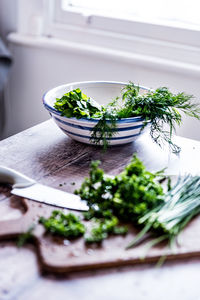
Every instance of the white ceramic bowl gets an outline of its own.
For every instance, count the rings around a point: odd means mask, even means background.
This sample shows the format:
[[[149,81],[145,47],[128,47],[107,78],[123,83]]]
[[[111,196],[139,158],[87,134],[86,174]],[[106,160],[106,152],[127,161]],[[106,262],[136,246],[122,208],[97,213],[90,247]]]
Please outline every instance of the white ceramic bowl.
[[[126,83],[121,82],[101,81],[89,81],[87,82],[79,82],[71,83],[59,86],[50,90],[44,94],[43,99],[43,103],[45,107],[49,112],[51,116],[60,129],[66,134],[73,139],[87,144],[92,144],[91,140],[90,140],[92,128],[97,124],[98,120],[94,119],[89,119],[85,118],[79,119],[73,118],[69,118],[60,115],[62,114],[54,108],[54,104],[57,98],[61,98],[64,94],[74,89],[79,88],[89,97],[94,99],[100,104],[107,104],[118,96],[119,98],[121,95],[121,90],[125,87]],[[113,137],[109,139],[109,145],[114,145],[125,144],[134,141],[140,134],[141,127],[143,126],[143,121],[141,117],[133,117],[129,118],[120,119],[117,123],[116,132]],[[140,87],[142,92],[149,90],[148,88]]]

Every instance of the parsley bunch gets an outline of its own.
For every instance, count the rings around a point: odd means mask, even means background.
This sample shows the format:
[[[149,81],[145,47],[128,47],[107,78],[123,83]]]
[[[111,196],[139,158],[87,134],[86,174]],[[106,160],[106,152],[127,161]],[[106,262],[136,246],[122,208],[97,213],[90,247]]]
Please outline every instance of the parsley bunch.
[[[101,111],[101,106],[96,102],[90,98],[85,95],[79,88],[76,89],[65,94],[60,98],[57,98],[55,103],[54,104],[55,109],[56,109],[61,112],[63,116],[65,116],[69,118],[74,117],[78,118],[76,119],[85,118],[98,117]]]

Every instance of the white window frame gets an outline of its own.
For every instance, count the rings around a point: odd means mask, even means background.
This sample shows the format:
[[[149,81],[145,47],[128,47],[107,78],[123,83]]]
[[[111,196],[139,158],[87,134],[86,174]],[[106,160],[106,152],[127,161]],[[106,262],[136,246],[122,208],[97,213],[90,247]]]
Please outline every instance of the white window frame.
[[[70,29],[75,31],[79,30],[92,35],[92,32],[102,34],[104,33],[105,35],[109,33],[130,36],[128,37],[136,36],[169,42],[189,45],[192,46],[200,46],[200,28],[197,26],[191,26],[187,28],[170,25],[164,22],[147,22],[137,19],[131,20],[115,17],[106,16],[99,13],[92,14],[88,11],[79,12],[72,8],[67,11],[63,11],[61,8],[61,0],[48,0],[46,1],[48,8],[50,31],[49,34],[53,36],[66,38],[67,35],[64,30],[68,31]]]

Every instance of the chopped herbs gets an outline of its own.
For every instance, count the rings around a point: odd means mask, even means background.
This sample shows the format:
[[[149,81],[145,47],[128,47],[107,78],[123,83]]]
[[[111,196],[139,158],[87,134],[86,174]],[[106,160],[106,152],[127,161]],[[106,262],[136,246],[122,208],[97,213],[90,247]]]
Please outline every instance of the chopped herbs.
[[[91,163],[90,177],[85,179],[80,189],[74,192],[80,195],[81,198],[86,200],[90,208],[90,210],[84,214],[87,219],[94,217],[102,218],[109,218],[113,215],[115,215],[122,220],[131,222],[137,220],[141,216],[145,214],[148,210],[152,209],[164,201],[164,193],[161,185],[155,181],[156,177],[160,176],[160,173],[152,173],[146,170],[146,169],[142,162],[135,155],[130,164],[126,166],[123,172],[118,175],[113,177],[109,177],[105,175],[103,169],[98,168],[99,160]]]
[[[166,185],[168,191],[164,192],[160,182],[165,178],[162,171],[154,173],[147,171],[141,160],[135,154],[131,161],[119,175],[113,176],[106,175],[103,170],[99,168],[100,161],[92,161],[90,170],[89,177],[84,180],[79,190],[74,191],[83,199],[86,200],[89,207],[89,210],[83,214],[85,225],[89,221],[89,226],[85,226],[78,217],[71,213],[66,215],[60,211],[53,211],[52,215],[47,219],[41,217],[40,221],[45,227],[48,232],[68,238],[75,238],[84,235],[85,243],[100,243],[111,235],[125,235],[128,231],[128,227],[121,224],[128,223],[134,225],[141,229],[137,236],[126,246],[126,249],[133,247],[144,240],[145,236],[154,236],[154,239],[147,243],[147,249],[163,241],[168,241],[171,246],[176,239],[177,235],[181,232],[193,217],[200,213],[200,176],[194,176],[188,175],[183,177],[179,177],[175,185],[169,179]],[[22,240],[28,238],[32,231],[24,235]]]
[[[154,91],[148,91],[144,94],[140,94],[140,88],[131,82],[130,81],[122,91],[122,104],[120,98],[118,97],[111,102],[105,107],[99,105],[93,100],[82,93],[80,89],[77,89],[65,94],[61,98],[56,100],[54,107],[66,117],[87,118],[99,119],[97,125],[93,128],[91,136],[91,141],[98,145],[103,144],[105,150],[109,144],[109,139],[113,137],[116,133],[116,129],[117,119],[139,116],[144,119],[144,125],[141,131],[150,123],[150,134],[154,142],[155,142],[161,146],[164,141],[168,142],[173,152],[179,152],[180,148],[172,142],[172,135],[175,130],[175,126],[182,124],[182,117],[180,111],[199,120],[200,118],[200,110],[199,105],[192,102],[193,96],[182,93],[174,94],[170,92],[168,88],[164,87],[159,88]],[[164,129],[164,125],[168,125],[168,130]]]
[[[127,233],[128,231],[128,227],[126,226],[118,226],[119,221],[117,217],[113,216],[111,217],[106,217],[98,219],[99,218],[92,218],[92,221],[95,222],[95,226],[92,227],[90,234],[86,234],[85,239],[86,242],[89,243],[98,243],[102,241],[104,239],[108,237],[108,235],[112,234],[117,235],[123,235]]]
[[[65,215],[62,211],[54,210],[51,215],[47,220],[43,217],[40,218],[40,223],[43,224],[47,231],[53,234],[54,234],[67,238],[76,238],[82,236],[85,232],[85,226],[83,225],[78,217],[71,213]]]
[[[160,176],[160,172],[155,174],[148,172],[142,162],[135,156],[134,156],[130,164],[125,168],[123,172],[116,176],[112,177],[107,176],[102,169],[98,168],[100,161],[95,161],[91,163],[90,177],[85,179],[80,189],[75,191],[81,198],[86,200],[90,208],[89,210],[83,214],[85,219],[96,223],[95,224],[90,233],[86,235],[86,243],[99,242],[106,238],[111,234],[125,235],[129,229],[125,226],[119,226],[119,221],[136,223],[139,217],[144,215],[149,209],[152,209],[164,201],[164,194],[161,185],[155,181],[156,177]]]
[[[32,239],[32,233],[35,227],[35,225],[32,225],[27,231],[27,232],[22,233],[18,238],[17,242],[17,246],[20,248],[25,244]]]
[[[52,215],[47,219],[41,217],[40,221],[45,227],[48,232],[68,238],[75,238],[85,234],[85,241],[88,243],[97,242],[99,243],[110,235],[122,235],[126,234],[128,230],[127,226],[120,225],[120,222],[135,222],[140,217],[144,215],[146,211],[155,208],[158,203],[162,203],[164,198],[163,190],[160,184],[155,181],[156,177],[160,176],[160,172],[155,174],[148,172],[142,162],[135,156],[134,156],[130,164],[125,168],[123,172],[116,176],[112,177],[106,176],[103,170],[98,167],[100,162],[96,161],[91,163],[90,177],[85,179],[80,189],[76,191],[76,194],[80,194],[81,198],[86,200],[89,206],[89,211],[83,213],[84,219],[90,221],[92,225],[91,230],[86,230],[86,228],[77,216],[71,213],[66,215],[60,211],[53,211]]]

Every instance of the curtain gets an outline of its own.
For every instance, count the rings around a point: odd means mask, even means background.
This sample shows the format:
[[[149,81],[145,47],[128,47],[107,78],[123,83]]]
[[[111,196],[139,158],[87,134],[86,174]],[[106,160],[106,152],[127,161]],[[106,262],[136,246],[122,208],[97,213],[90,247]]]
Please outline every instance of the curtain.
[[[0,140],[5,126],[6,118],[6,114],[5,107],[6,109],[4,94],[4,88],[8,78],[8,75],[9,71],[12,61],[11,55],[9,51],[1,39],[0,37]]]

